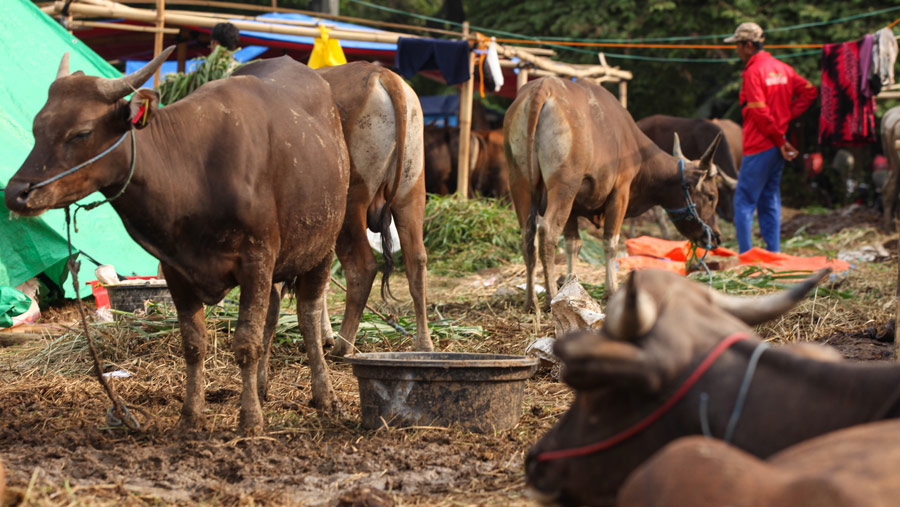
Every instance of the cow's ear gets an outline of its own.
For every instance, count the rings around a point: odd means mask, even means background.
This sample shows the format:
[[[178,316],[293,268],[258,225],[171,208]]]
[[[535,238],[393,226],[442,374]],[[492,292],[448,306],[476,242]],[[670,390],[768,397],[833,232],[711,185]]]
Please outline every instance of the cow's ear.
[[[593,331],[583,330],[568,334],[557,341],[554,346],[554,352],[561,360],[563,364],[561,371],[562,379],[573,388],[589,390],[612,387],[636,389],[642,392],[655,393],[661,388],[662,378],[647,354],[642,348],[631,343],[611,339]]]
[[[140,129],[146,127],[152,119],[158,109],[159,101],[159,96],[157,92],[150,89],[143,88],[135,91],[129,102],[129,110],[128,121],[135,128]]]

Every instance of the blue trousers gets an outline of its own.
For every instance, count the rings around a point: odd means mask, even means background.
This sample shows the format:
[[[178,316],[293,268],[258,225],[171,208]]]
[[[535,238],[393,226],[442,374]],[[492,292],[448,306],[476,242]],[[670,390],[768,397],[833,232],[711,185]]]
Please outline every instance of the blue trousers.
[[[775,253],[780,250],[780,229],[781,207],[780,184],[784,160],[778,148],[774,147],[763,152],[743,157],[734,199],[734,221],[740,254],[752,248],[752,229],[754,212],[757,211],[761,233],[766,243],[766,249]]]

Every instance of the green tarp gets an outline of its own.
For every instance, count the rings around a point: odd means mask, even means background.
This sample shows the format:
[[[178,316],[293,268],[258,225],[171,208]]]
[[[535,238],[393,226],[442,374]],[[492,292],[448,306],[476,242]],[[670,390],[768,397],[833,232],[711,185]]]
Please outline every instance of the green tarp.
[[[32,123],[34,117],[46,101],[48,89],[55,76],[63,53],[70,52],[70,71],[83,70],[86,74],[107,77],[120,77],[120,73],[28,0],[0,0],[0,127],[0,188],[4,187],[25,159],[33,146]],[[62,275],[67,255],[64,214],[63,210],[52,210],[36,218],[11,218],[0,198],[0,285],[16,286],[42,272],[55,281]],[[73,233],[73,243],[76,249],[105,264],[113,264],[121,275],[155,275],[158,262],[128,236],[118,216],[108,203],[91,211],[78,213],[78,233]],[[82,264],[79,279],[82,283],[95,279],[93,274],[94,264],[80,256]],[[80,202],[88,202],[103,198],[102,194],[95,193]],[[68,297],[75,297],[69,281],[64,287]],[[86,289],[81,291],[82,297],[91,293]]]

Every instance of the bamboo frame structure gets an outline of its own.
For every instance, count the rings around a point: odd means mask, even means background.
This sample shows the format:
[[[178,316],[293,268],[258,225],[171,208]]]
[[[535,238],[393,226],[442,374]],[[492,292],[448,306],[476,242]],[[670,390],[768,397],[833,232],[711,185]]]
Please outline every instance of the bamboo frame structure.
[[[320,18],[347,21],[456,36],[466,40],[476,40],[480,34],[471,34],[466,21],[462,33],[395,23],[381,22],[293,9],[279,8],[276,0],[272,0],[271,6],[246,4],[213,0],[135,0],[129,3],[157,5],[155,10],[136,8],[109,0],[74,0],[67,6],[70,16],[85,18],[118,18],[154,25],[145,27],[83,20],[72,20],[73,26],[116,28],[120,30],[150,32],[154,33],[154,57],[162,51],[163,35],[177,33],[178,29],[191,27],[210,28],[221,22],[230,22],[241,30],[309,37],[319,37],[318,23],[289,20],[279,20],[224,13],[203,13],[179,10],[166,10],[164,5],[188,5],[254,11],[294,13],[310,15]],[[633,78],[633,73],[607,64],[603,54],[599,55],[600,65],[568,64],[552,60],[546,55],[555,55],[555,51],[547,49],[498,45],[498,53],[501,57],[501,68],[519,68],[516,85],[517,89],[526,84],[530,76],[553,76],[583,78],[599,83],[608,82],[619,84],[619,99],[623,106],[627,106],[627,81]],[[458,158],[457,192],[462,199],[467,199],[472,103],[474,84],[474,55],[470,54],[469,62],[471,79],[462,85],[460,92],[460,138]],[[335,39],[371,42],[396,43],[400,37],[418,37],[412,34],[379,30],[357,30],[333,27],[328,34]],[[40,7],[46,13],[58,16],[63,10],[67,2],[58,0]],[[179,59],[180,65],[185,48],[180,48]],[[154,76],[154,86],[158,85],[159,73]]]

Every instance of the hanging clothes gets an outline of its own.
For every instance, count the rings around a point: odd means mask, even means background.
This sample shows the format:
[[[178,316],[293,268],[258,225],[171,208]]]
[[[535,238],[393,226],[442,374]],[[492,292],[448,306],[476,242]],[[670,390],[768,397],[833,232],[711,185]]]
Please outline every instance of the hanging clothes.
[[[439,70],[448,85],[463,83],[469,80],[471,76],[469,69],[469,45],[467,41],[461,41],[418,38],[402,38],[398,38],[395,66],[403,77],[410,78],[418,72],[424,70]]]
[[[875,125],[875,96],[866,97],[861,87],[860,68],[860,59],[863,48],[863,40],[834,44],[823,45],[821,97],[821,110],[819,126],[819,143],[838,146],[850,146],[867,144],[876,142]]]
[[[870,85],[870,81],[874,40],[874,36],[870,34],[866,34],[860,41],[859,58],[859,88],[863,97],[870,98],[877,94],[877,90],[874,94]]]
[[[890,28],[883,28],[874,34],[874,45],[872,57],[873,66],[872,70],[882,86],[888,86],[894,84],[894,67],[898,54],[898,44],[893,32]]]
[[[496,41],[496,37],[491,37],[486,58],[487,70],[486,74],[490,77],[494,84],[494,92],[499,92],[504,84],[504,79],[500,65]]]

